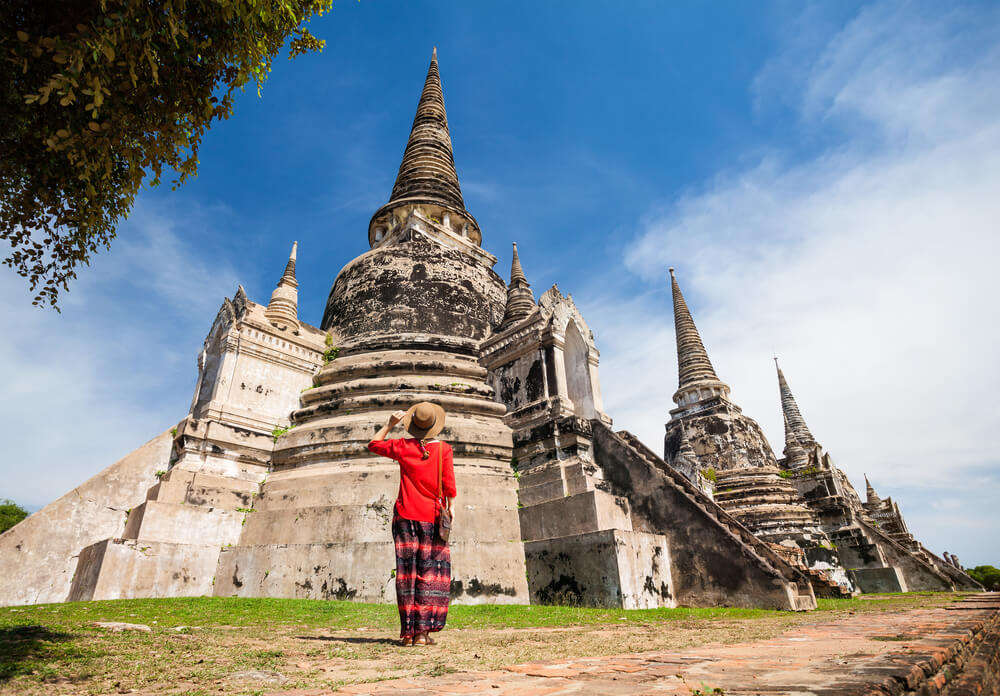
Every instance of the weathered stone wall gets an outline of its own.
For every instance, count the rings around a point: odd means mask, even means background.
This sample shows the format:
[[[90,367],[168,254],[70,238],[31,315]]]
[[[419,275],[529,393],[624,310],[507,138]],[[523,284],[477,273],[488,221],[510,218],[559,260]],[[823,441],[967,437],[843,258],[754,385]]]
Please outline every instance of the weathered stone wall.
[[[863,525],[866,531],[878,545],[887,565],[897,568],[904,579],[906,586],[906,591],[950,591],[954,589],[953,584],[949,578],[939,572],[932,566],[908,551],[879,530],[868,525]]]
[[[246,521],[238,544],[222,551],[215,586],[215,595],[256,597],[269,596],[385,602],[395,601],[393,573],[395,565],[391,529],[392,510],[399,484],[398,465],[371,455],[365,459],[277,471],[270,476]],[[456,467],[457,500],[451,545],[453,578],[452,593],[455,603],[524,603],[528,599],[512,475],[460,467]]]
[[[674,597],[679,606],[738,606],[788,609],[815,607],[815,601],[805,577],[782,562],[783,569],[776,567],[730,531],[716,516],[692,495],[694,489],[686,490],[654,467],[626,442],[601,423],[593,421],[594,457],[603,470],[605,480],[617,491],[627,491],[633,529],[665,536],[669,548]]]
[[[466,253],[418,238],[399,244],[373,249],[350,262],[341,271],[332,287],[321,326],[342,340],[359,338],[367,335],[412,332],[480,340],[503,319],[507,287],[494,271]]]
[[[862,593],[898,593],[907,591],[907,586],[904,579],[898,569],[894,567],[879,567],[875,568],[858,568],[849,570],[850,577],[856,588]]]
[[[499,401],[507,406],[509,413],[546,397],[543,357],[539,349],[518,356],[508,363],[491,368],[488,380],[495,391]]]
[[[157,482],[156,472],[168,469],[172,438],[170,431],[163,433],[60,498],[34,514],[0,536],[0,605],[15,605],[67,601],[81,549],[104,539],[121,536],[125,530],[127,511],[145,501],[147,490]]]
[[[667,423],[664,445],[664,459],[669,462],[675,458],[680,447],[682,420],[686,435],[703,468],[713,468],[717,471],[738,468],[775,466],[776,458],[757,422],[741,413],[740,409],[724,399],[716,397],[700,404],[697,412],[684,415],[682,419],[674,418]]]
[[[675,605],[670,574],[669,552],[665,536],[614,529],[597,531],[525,543],[525,550],[529,573],[533,574],[531,585],[531,604],[555,605],[561,604],[641,609]]]
[[[217,544],[173,543],[143,540],[110,538],[84,548],[80,553],[79,562],[68,598],[69,601],[79,601],[211,595],[220,549]]]
[[[296,330],[274,326],[267,318],[265,307],[247,300],[241,289],[233,299],[224,302],[205,341],[199,360],[198,382],[190,414],[196,419],[207,419],[268,433],[277,425],[287,425],[290,412],[298,406],[300,393],[311,385],[313,375],[322,363],[325,346],[325,333],[300,321]]]

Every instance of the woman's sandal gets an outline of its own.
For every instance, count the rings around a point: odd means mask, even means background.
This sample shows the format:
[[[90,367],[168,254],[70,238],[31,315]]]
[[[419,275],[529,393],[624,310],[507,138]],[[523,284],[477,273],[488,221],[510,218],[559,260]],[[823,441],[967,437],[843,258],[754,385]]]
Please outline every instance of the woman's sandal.
[[[414,638],[411,636],[405,636],[400,638],[399,645],[402,647],[411,647],[414,643]]]
[[[423,633],[416,636],[413,641],[413,645],[436,645],[436,641],[427,633]]]

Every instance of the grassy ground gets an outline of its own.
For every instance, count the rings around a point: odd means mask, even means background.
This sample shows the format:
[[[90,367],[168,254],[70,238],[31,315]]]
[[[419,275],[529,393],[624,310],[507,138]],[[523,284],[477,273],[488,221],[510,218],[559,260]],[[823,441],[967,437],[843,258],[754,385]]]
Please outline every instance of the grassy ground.
[[[727,608],[699,609],[610,610],[563,607],[515,606],[454,606],[449,613],[448,629],[439,636],[439,647],[401,650],[394,645],[399,623],[394,606],[315,600],[200,598],[87,602],[0,609],[0,694],[143,693],[211,694],[226,693],[256,694],[298,688],[334,688],[348,683],[476,669],[488,669],[520,662],[687,647],[711,643],[744,641],[770,637],[799,624],[831,620],[850,612],[896,611],[938,605],[954,600],[955,595],[923,593],[873,596],[849,600],[820,600],[819,612],[799,613]],[[113,632],[93,625],[97,622],[116,621],[149,625],[151,632]]]

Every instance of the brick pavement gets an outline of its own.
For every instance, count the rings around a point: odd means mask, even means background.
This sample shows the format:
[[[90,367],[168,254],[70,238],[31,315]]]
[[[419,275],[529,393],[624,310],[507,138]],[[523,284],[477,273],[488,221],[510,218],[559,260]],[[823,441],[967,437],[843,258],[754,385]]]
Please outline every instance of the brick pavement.
[[[948,607],[892,613],[859,614],[830,622],[803,625],[768,640],[729,645],[710,645],[686,650],[645,653],[516,665],[495,671],[458,673],[437,678],[396,680],[345,687],[338,694],[385,696],[491,695],[496,696],[550,696],[593,694],[612,696],[688,696],[702,694],[748,695],[789,696],[823,695],[896,696],[903,694],[958,696],[987,696],[1000,693],[1000,593],[974,595]]]

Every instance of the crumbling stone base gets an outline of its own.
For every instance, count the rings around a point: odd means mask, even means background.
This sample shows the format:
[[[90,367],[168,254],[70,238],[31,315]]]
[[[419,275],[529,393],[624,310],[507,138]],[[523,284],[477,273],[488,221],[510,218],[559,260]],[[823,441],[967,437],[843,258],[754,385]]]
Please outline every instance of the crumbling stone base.
[[[851,580],[861,593],[869,593],[906,592],[906,583],[896,567],[886,567],[884,568],[865,568],[853,569],[849,571]]]
[[[212,594],[214,576],[220,551],[219,546],[126,539],[107,539],[84,548],[81,552],[67,601],[79,601],[165,597],[203,596]]]
[[[669,554],[666,536],[618,529],[600,531],[525,543],[525,553],[532,604],[564,604],[590,606],[610,606],[631,609],[641,609],[677,605],[673,598]]]

